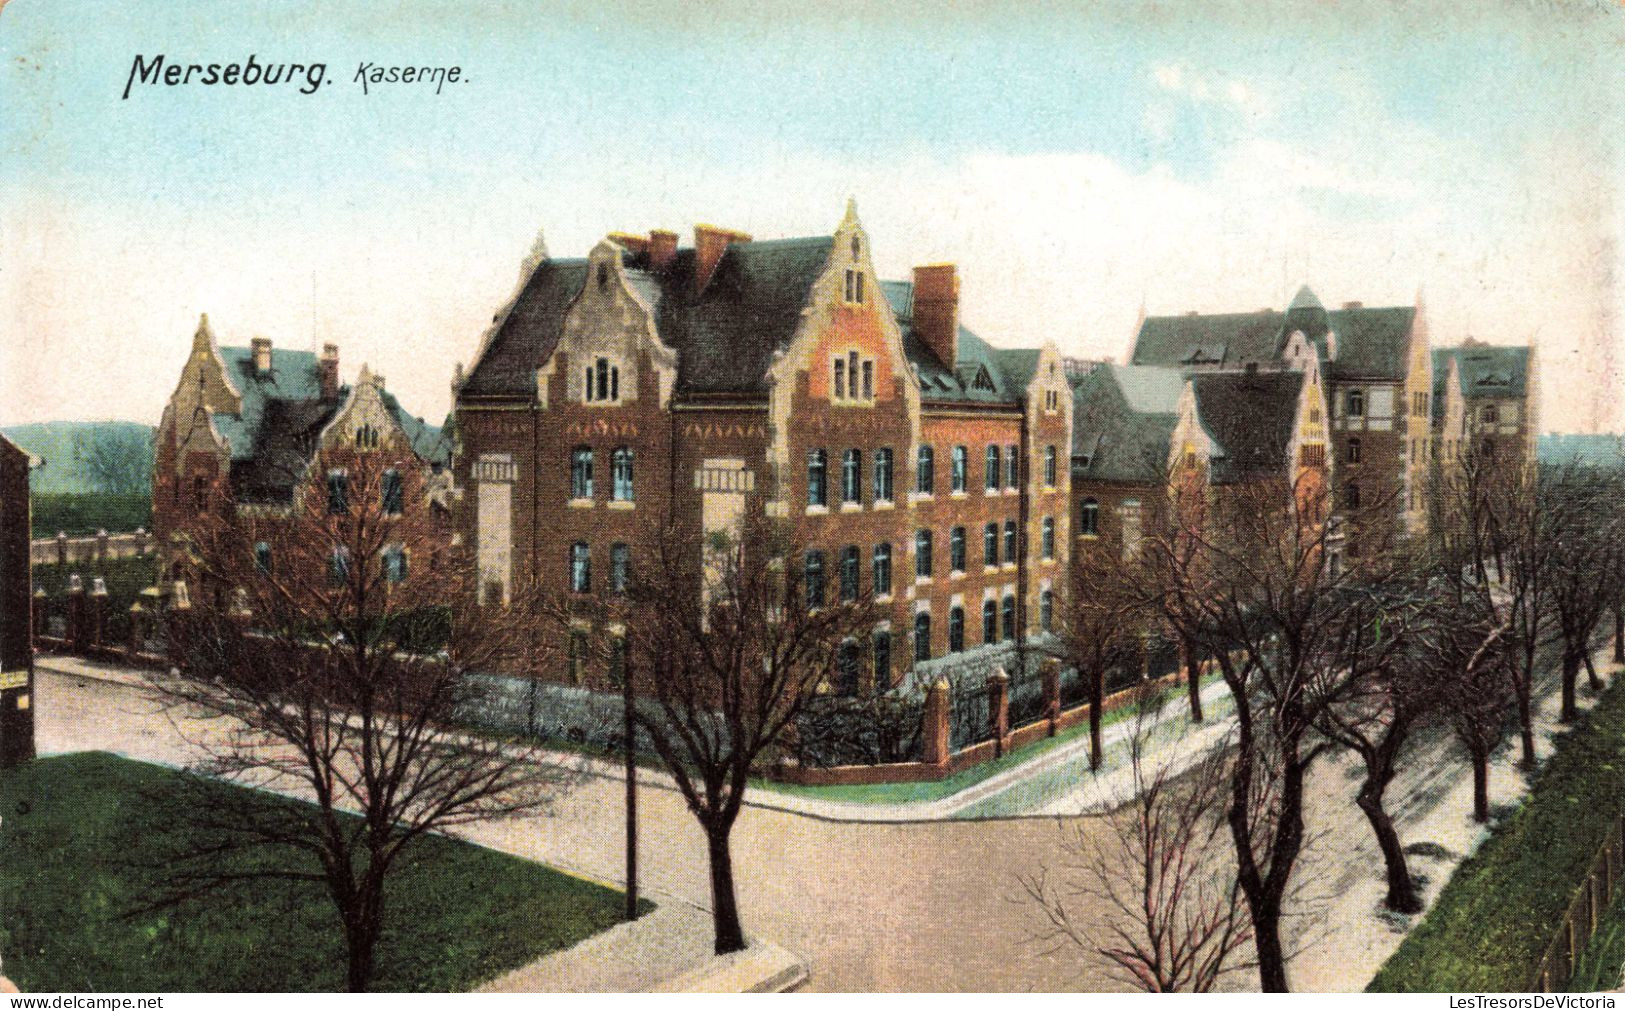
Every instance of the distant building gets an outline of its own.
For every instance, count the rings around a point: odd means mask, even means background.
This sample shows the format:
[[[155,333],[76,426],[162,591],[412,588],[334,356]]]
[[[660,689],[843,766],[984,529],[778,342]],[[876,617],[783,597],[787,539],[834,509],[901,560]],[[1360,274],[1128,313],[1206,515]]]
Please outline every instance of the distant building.
[[[1458,347],[1436,349],[1433,353],[1434,395],[1433,421],[1440,460],[1446,464],[1460,460],[1470,452],[1482,458],[1522,465],[1534,462],[1538,429],[1538,406],[1535,350],[1529,346],[1493,346],[1470,341]]]
[[[1346,551],[1350,557],[1426,529],[1426,493],[1432,431],[1428,422],[1433,383],[1428,332],[1420,298],[1415,305],[1372,308],[1351,301],[1328,311],[1309,288],[1303,286],[1283,312],[1267,308],[1255,312],[1147,317],[1141,322],[1132,351],[1131,364],[1176,368],[1186,375],[1245,371],[1306,371],[1313,362],[1324,382],[1330,473],[1335,508],[1346,514],[1362,514],[1362,523],[1347,526]]]
[[[32,606],[30,563],[30,506],[29,483],[30,456],[4,436],[0,436],[0,769],[34,757]]]
[[[401,476],[398,487],[424,490],[422,494],[403,495],[403,508],[438,510],[450,538],[449,488],[452,433],[412,416],[385,387],[383,378],[363,367],[354,385],[340,385],[337,347],[329,343],[321,354],[272,348],[270,339],[254,338],[249,347],[218,346],[205,316],[200,321],[178,383],[157,428],[153,480],[154,533],[168,579],[188,579],[187,531],[203,517],[251,511],[266,516],[287,515],[302,494],[330,495],[343,470],[324,472],[313,466],[319,452],[329,459],[364,453],[381,458]],[[267,549],[244,543],[244,554]]]
[[[959,281],[952,263],[916,267],[911,281],[880,280],[873,269],[869,235],[851,206],[832,235],[764,241],[713,226],[695,226],[693,248],[679,248],[675,232],[612,233],[581,259],[539,259],[525,263],[514,300],[497,319],[457,396],[459,533],[476,546],[484,601],[499,602],[529,579],[558,592],[613,596],[638,560],[652,558],[667,521],[694,535],[734,531],[744,516],[784,518],[804,546],[804,585],[821,599],[873,596],[886,615],[865,642],[846,644],[830,684],[840,694],[868,691],[957,664],[992,666],[1048,627],[1065,578],[1072,397],[1054,345],[1021,349],[994,348],[959,324]],[[530,673],[605,688],[609,675],[576,661],[566,670]]]

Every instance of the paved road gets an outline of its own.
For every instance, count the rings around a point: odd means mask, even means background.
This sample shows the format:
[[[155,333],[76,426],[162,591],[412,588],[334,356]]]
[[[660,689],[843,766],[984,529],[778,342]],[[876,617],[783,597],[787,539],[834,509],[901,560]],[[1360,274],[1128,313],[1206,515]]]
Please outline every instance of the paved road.
[[[736,872],[747,931],[773,940],[811,960],[811,988],[829,990],[1028,990],[1113,989],[1121,987],[1073,950],[1054,951],[1031,941],[1032,908],[1020,900],[1019,878],[1062,863],[1061,823],[1047,818],[902,824],[834,823],[770,809],[746,808],[734,833]],[[1338,915],[1311,918],[1335,924],[1337,933],[1320,936],[1293,964],[1297,985],[1358,989],[1398,942],[1373,914],[1381,867],[1363,820],[1349,802],[1355,785],[1346,766],[1328,762],[1313,774],[1312,829],[1324,830],[1303,868],[1315,896],[1341,896]],[[40,747],[49,752],[103,749],[150,761],[181,765],[188,750],[176,726],[136,687],[41,671],[37,694]],[[476,827],[469,835],[480,843],[614,882],[620,880],[622,783],[590,778],[547,817]],[[642,800],[644,888],[708,906],[707,872],[702,837],[676,793],[651,788]],[[1394,788],[1395,797],[1413,791],[1400,825],[1408,843],[1428,838],[1463,853],[1473,833],[1461,792],[1466,766],[1440,759],[1450,745],[1441,739],[1423,748],[1412,776]],[[1089,833],[1100,824],[1092,817],[1066,822]],[[1504,772],[1496,778],[1500,791],[1514,783]],[[1408,829],[1419,824],[1435,835],[1420,837]]]

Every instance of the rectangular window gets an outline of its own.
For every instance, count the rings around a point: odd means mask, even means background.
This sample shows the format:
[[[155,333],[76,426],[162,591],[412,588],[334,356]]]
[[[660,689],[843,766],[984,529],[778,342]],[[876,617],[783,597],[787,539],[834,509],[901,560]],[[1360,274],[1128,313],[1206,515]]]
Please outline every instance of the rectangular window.
[[[842,357],[836,357],[833,362],[833,393],[834,399],[841,400],[846,398],[846,360]]]
[[[1041,526],[1041,557],[1046,560],[1052,560],[1055,556],[1055,522],[1053,517],[1044,517]]]
[[[398,515],[402,513],[404,500],[401,473],[397,470],[392,468],[385,471],[382,476],[381,489],[381,501],[383,510],[386,515]]]
[[[872,399],[874,395],[873,388],[873,360],[863,360],[862,365],[862,382],[861,395],[865,400]]]
[[[1006,449],[1006,477],[1005,486],[1011,488],[1018,488],[1020,484],[1020,454],[1018,445],[1008,445]]]
[[[985,473],[985,488],[989,491],[999,491],[1002,476],[1000,448],[996,445],[989,445],[986,450]]]
[[[841,561],[840,582],[841,601],[846,602],[853,602],[857,600],[860,592],[860,574],[861,564],[859,547],[852,545],[843,549]]]
[[[806,605],[810,608],[822,607],[825,601],[824,554],[820,551],[810,551],[805,554],[804,569]]]
[[[634,500],[634,457],[633,450],[627,447],[619,447],[612,453],[612,498],[617,501],[630,502]]]
[[[999,546],[999,528],[997,523],[987,523],[984,530],[984,564],[988,566],[994,566],[998,564]]]
[[[808,506],[827,506],[827,455],[824,449],[813,449],[808,456]]]
[[[1053,445],[1045,446],[1044,463],[1044,484],[1046,488],[1055,488],[1057,479],[1057,448]]]
[[[966,531],[964,527],[953,527],[950,534],[950,569],[954,572],[963,572],[966,567]]]
[[[989,598],[984,601],[982,614],[983,630],[983,644],[992,644],[998,642],[998,621],[997,604],[994,599]]]
[[[263,574],[272,574],[272,549],[268,542],[257,542],[254,547],[255,568]]]
[[[1006,595],[1003,600],[1002,610],[1003,640],[1012,642],[1016,636],[1016,598],[1012,595]]]
[[[919,530],[916,535],[915,547],[916,561],[916,578],[929,578],[932,573],[932,533],[927,530]]]
[[[1006,564],[1012,564],[1016,562],[1019,556],[1018,543],[1018,527],[1014,520],[1005,522],[1004,531],[1004,554]]]
[[[593,496],[593,450],[589,447],[578,447],[571,451],[571,498],[581,500],[590,500]]]
[[[385,550],[383,557],[385,579],[391,583],[400,583],[407,577],[407,557],[403,546],[395,545]]]
[[[617,542],[611,546],[610,561],[610,591],[615,594],[626,594],[629,584],[629,546],[625,543]]]
[[[577,542],[571,547],[570,568],[571,591],[577,593],[590,593],[591,578],[590,567],[590,552],[589,545],[585,542]]]
[[[968,452],[966,446],[953,446],[951,460],[951,491],[955,493],[963,493],[967,490],[968,468]]]
[[[327,474],[327,495],[328,499],[327,510],[330,515],[342,515],[347,513],[347,474],[341,470],[333,470]]]
[[[934,452],[932,447],[928,445],[921,445],[918,450],[917,469],[917,485],[916,489],[919,494],[932,494],[934,487]]]
[[[888,543],[876,544],[873,553],[872,569],[873,591],[875,596],[889,595],[892,591],[892,546]]]
[[[876,501],[893,501],[893,462],[892,451],[889,447],[876,450],[874,461],[873,496]]]
[[[873,641],[874,690],[878,693],[889,691],[892,686],[892,645],[890,632],[882,631],[875,634]]]
[[[842,502],[857,504],[862,501],[861,484],[861,452],[856,449],[849,449],[843,452],[842,491]]]

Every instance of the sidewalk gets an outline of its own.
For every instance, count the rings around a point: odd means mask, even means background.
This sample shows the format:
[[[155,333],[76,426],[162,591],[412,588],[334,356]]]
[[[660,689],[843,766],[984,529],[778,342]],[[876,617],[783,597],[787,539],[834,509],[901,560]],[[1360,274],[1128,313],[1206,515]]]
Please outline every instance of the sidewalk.
[[[1038,775],[1063,771],[1066,766],[1086,761],[1090,740],[1085,732],[1070,742],[938,800],[887,804],[829,800],[759,788],[748,790],[744,805],[838,823],[908,824],[951,820]],[[1056,814],[1093,813],[1113,807],[1126,795],[1125,777],[1132,770],[1109,768],[1095,776],[1085,769],[1077,778],[1076,792],[1069,791],[1065,801],[1036,810],[1001,817],[1050,817]],[[144,690],[148,684],[140,670],[61,654],[37,655],[35,667],[66,675],[105,680]],[[624,767],[619,762],[567,752],[548,752],[590,776],[624,781]],[[1109,752],[1129,738],[1134,722],[1126,718],[1103,730],[1103,749]],[[639,768],[639,786],[678,792],[675,782],[664,771]],[[1202,690],[1203,706],[1211,711],[1229,692],[1223,681],[1213,681]],[[1205,742],[1228,730],[1231,721],[1208,718],[1201,738]],[[1204,749],[1192,743],[1172,751],[1175,759],[1188,760]],[[1163,717],[1165,723],[1178,717],[1181,693],[1170,700],[1170,714]]]

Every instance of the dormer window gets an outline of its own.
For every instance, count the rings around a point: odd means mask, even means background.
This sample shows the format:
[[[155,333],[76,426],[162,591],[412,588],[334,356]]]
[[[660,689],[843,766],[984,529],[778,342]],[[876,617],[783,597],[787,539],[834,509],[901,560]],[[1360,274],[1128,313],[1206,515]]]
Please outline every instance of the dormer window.
[[[874,393],[874,363],[872,358],[861,358],[856,350],[852,350],[843,355],[836,355],[832,361],[832,399],[839,402],[873,401]]]
[[[971,384],[973,389],[989,392],[996,392],[996,388],[989,373],[985,367],[979,367],[975,374]]]
[[[592,364],[587,366],[584,372],[584,380],[585,400],[590,403],[603,402],[617,402],[619,398],[619,368],[606,357],[600,357]]]
[[[849,304],[863,304],[865,300],[864,289],[865,274],[859,269],[847,269],[845,273],[845,283],[844,300]]]

